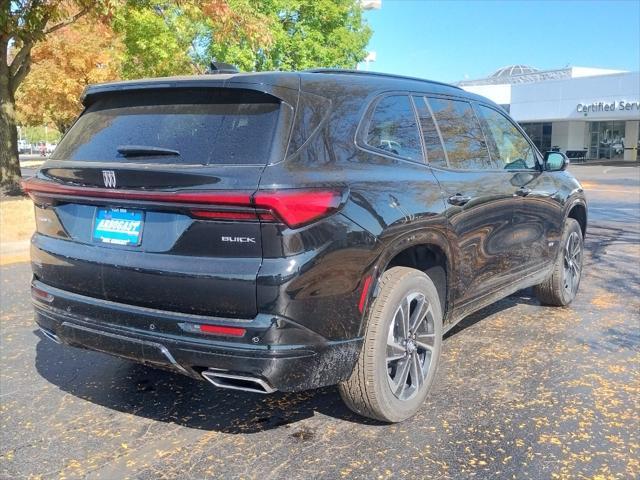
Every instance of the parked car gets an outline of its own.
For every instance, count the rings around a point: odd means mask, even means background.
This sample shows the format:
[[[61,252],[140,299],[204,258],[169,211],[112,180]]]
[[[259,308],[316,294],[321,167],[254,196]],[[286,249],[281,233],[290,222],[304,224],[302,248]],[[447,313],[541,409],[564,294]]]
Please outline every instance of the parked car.
[[[616,139],[612,141],[604,141],[600,143],[600,152],[599,157],[604,158],[611,159],[622,156],[624,153],[624,141],[620,139]]]
[[[19,154],[23,154],[30,153],[31,147],[29,143],[25,140],[18,140],[18,152]]]
[[[391,75],[338,70],[212,75],[134,81],[92,86],[83,94],[84,112],[34,178],[24,183],[35,204],[37,229],[32,241],[32,296],[38,324],[46,337],[63,344],[97,350],[205,380],[219,387],[264,393],[298,391],[336,384],[345,403],[358,414],[388,422],[402,421],[417,412],[431,387],[441,355],[443,335],[467,315],[521,289],[532,286],[543,304],[565,306],[575,298],[581,276],[588,207],[580,183],[566,170],[567,160],[561,152],[540,153],[522,130],[496,103],[446,84]]]

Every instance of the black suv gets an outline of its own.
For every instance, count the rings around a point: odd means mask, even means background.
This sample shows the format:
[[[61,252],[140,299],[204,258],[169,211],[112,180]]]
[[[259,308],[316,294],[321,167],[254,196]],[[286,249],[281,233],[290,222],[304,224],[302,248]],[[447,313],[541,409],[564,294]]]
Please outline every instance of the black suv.
[[[363,415],[392,423],[415,414],[432,384],[441,351],[443,334],[465,316],[518,290],[533,286],[542,303],[562,306],[572,302],[580,281],[587,210],[582,187],[566,170],[566,156],[554,151],[542,156],[520,128],[498,105],[453,86],[400,76],[337,70],[317,70],[285,73],[219,74],[113,83],[88,87],[83,97],[85,109],[51,157],[24,187],[34,201],[37,231],[32,240],[32,295],[39,325],[47,338],[70,345],[100,351],[207,380],[219,387],[259,392],[296,391],[336,384],[349,407]]]

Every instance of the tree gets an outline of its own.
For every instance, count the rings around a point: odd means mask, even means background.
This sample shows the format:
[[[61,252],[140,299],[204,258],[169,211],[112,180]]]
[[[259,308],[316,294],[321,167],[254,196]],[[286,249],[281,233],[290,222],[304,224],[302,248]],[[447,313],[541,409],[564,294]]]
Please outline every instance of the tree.
[[[359,0],[184,0],[179,2],[158,0],[129,0],[127,7],[121,10],[114,23],[116,30],[122,33],[126,50],[122,76],[130,78],[204,72],[212,58],[236,65],[243,71],[292,70],[314,67],[338,67],[353,68],[366,57],[366,46],[372,33],[364,21]]]
[[[29,122],[49,120],[64,129],[79,110],[79,91],[85,84],[116,77],[117,60],[121,60],[120,75],[123,79],[204,72],[211,58],[238,65],[244,71],[303,69],[316,66],[354,68],[366,55],[365,48],[372,32],[362,18],[360,0],[4,0],[0,0],[0,142],[0,184],[16,187],[20,178],[17,149],[16,110],[16,94],[35,60],[34,74],[18,95],[21,102],[20,115]],[[117,55],[117,39],[98,23],[74,37],[81,30],[63,29],[85,18],[108,20],[124,46],[122,56]],[[57,33],[50,41],[43,43],[49,36]],[[103,53],[111,60],[103,61]]]
[[[15,95],[18,88],[30,71],[32,60],[31,54],[35,45],[45,39],[47,35],[53,33],[87,15],[106,13],[114,0],[0,0],[0,184],[9,187],[9,191],[19,191],[20,169],[18,158]]]
[[[119,79],[124,46],[108,24],[96,23],[85,17],[73,25],[67,26],[48,36],[47,39],[35,46],[32,52],[32,66],[31,71],[16,93],[16,99],[18,118],[23,125],[38,125],[53,123],[60,132],[65,132],[81,110],[80,96],[85,87],[90,84]]]
[[[254,3],[256,11],[268,19],[266,23],[271,31],[271,43],[265,46],[252,44],[240,35],[229,35],[226,31],[213,28],[211,37],[207,47],[210,55],[226,62],[236,64],[246,70],[297,70],[315,67],[330,67],[353,68],[367,56],[366,47],[372,32],[363,19],[361,6],[359,0],[264,0]],[[244,4],[246,0],[229,0],[230,5]]]
[[[115,30],[121,33],[126,47],[122,74],[124,78],[154,77],[181,74],[204,73],[210,61],[207,47],[214,31],[220,33],[227,42],[235,38],[241,38],[255,49],[267,47],[271,42],[269,18],[254,7],[251,0],[184,0],[180,1],[146,0],[129,0],[124,8],[115,16],[114,25]]]

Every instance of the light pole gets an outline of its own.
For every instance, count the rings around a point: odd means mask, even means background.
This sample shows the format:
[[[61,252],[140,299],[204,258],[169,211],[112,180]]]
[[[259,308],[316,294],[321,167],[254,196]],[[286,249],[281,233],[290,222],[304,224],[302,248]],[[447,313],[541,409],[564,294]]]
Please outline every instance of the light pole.
[[[361,0],[360,2],[363,9],[364,10],[380,9],[382,5],[382,0]]]
[[[360,0],[360,3],[363,10],[378,10],[382,8],[382,0]],[[370,51],[364,60],[365,66],[365,70],[369,72],[369,63],[376,61],[377,55],[375,51]]]
[[[377,55],[376,51],[370,51],[364,60],[365,64],[365,70],[369,72],[369,66],[370,62],[375,62],[377,57]]]

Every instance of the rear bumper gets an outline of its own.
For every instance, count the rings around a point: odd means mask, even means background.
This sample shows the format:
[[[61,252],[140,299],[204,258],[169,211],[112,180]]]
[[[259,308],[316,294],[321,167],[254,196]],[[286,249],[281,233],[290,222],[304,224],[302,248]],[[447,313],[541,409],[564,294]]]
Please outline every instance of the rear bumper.
[[[153,366],[172,370],[202,380],[202,371],[211,369],[263,379],[273,389],[284,391],[300,391],[338,383],[350,375],[359,354],[362,338],[342,341],[328,341],[317,334],[285,318],[264,314],[257,315],[254,319],[244,320],[175,313],[92,298],[58,289],[34,280],[32,284],[33,300],[38,325],[47,333],[64,344],[103,352]],[[242,327],[247,332],[240,338],[226,338],[199,333],[197,327],[204,324]]]

